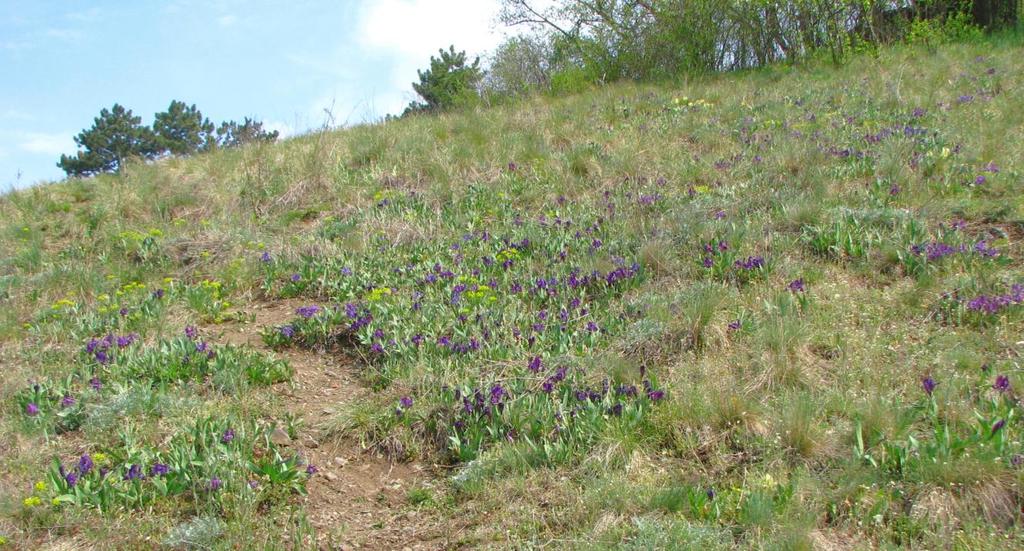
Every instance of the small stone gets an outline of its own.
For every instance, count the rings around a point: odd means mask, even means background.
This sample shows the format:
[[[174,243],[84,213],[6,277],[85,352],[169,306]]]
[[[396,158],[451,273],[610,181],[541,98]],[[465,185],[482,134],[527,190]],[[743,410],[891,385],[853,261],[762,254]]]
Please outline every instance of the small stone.
[[[275,428],[271,433],[270,438],[271,442],[277,445],[287,445],[291,443],[291,439],[289,435],[283,429],[279,428]]]
[[[337,475],[331,472],[327,472],[324,476],[329,480],[331,481],[335,481],[339,478],[338,477]]]
[[[340,457],[334,457],[333,461],[336,465],[340,466],[344,466],[347,462],[344,458],[339,456]]]

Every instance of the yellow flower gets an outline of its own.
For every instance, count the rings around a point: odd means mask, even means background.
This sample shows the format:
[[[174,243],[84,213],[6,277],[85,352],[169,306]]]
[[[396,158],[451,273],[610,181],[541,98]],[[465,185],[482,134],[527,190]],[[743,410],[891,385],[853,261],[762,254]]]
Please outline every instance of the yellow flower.
[[[56,497],[54,497],[53,499],[52,497],[51,504],[54,506],[59,506],[61,503],[60,499]]]
[[[103,293],[104,294],[100,294],[97,298],[100,302],[105,302],[110,300],[110,298],[109,294]]]
[[[166,285],[173,283],[174,279],[170,277],[166,277],[163,279],[163,283]]]
[[[103,452],[99,452],[92,455],[93,462],[97,464],[101,464],[106,463],[108,458]]]
[[[24,499],[23,502],[24,506],[30,508],[36,506],[41,505],[42,501],[38,496],[31,496]]]
[[[54,303],[51,307],[54,310],[59,310],[65,308],[74,308],[77,304],[66,298],[62,298]]]
[[[392,293],[391,289],[387,287],[379,287],[372,290],[367,298],[370,302],[382,300],[381,299],[386,296],[390,296]]]
[[[38,481],[34,486],[36,491],[41,491],[39,492],[45,491],[47,487],[45,482],[41,481]]]

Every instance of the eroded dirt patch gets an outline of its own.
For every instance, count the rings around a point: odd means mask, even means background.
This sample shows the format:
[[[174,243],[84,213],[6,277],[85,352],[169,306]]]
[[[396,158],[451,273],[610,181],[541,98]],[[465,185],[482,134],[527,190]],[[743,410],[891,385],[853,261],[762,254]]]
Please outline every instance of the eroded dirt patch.
[[[304,505],[309,519],[317,534],[320,549],[442,549],[451,547],[450,538],[443,533],[436,516],[410,506],[409,491],[430,479],[428,468],[418,463],[396,463],[362,448],[357,441],[331,439],[320,433],[322,421],[335,414],[339,408],[371,392],[358,380],[353,362],[337,352],[300,349],[287,349],[276,353],[294,368],[293,383],[276,385],[274,391],[282,397],[289,413],[301,422],[299,439],[283,443],[296,450],[318,468],[318,473],[309,481]],[[265,348],[259,333],[266,327],[284,324],[295,316],[296,309],[309,303],[301,300],[285,300],[271,303],[255,305],[245,310],[255,316],[253,321],[220,325],[210,330],[220,342]]]

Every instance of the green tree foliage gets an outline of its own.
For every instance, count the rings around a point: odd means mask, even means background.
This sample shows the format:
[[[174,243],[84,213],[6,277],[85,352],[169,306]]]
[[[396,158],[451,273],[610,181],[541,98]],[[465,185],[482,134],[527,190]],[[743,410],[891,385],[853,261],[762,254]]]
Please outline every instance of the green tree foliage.
[[[993,28],[1015,23],[1019,15],[1019,3],[1013,0],[556,0],[549,2],[535,0],[503,0],[499,19],[508,26],[531,28],[551,45],[545,60],[552,73],[542,86],[552,86],[566,79],[577,80],[581,77],[594,83],[623,79],[657,79],[762,66],[769,63],[798,61],[807,57],[823,55],[841,63],[856,51],[911,37],[911,29],[925,27],[945,34],[949,28],[958,37],[969,36],[970,28]],[[520,54],[522,44],[513,39],[498,49],[493,68],[506,76]],[[506,78],[488,79],[495,91],[511,88]],[[528,75],[519,76],[520,85],[530,82]]]
[[[110,110],[103,109],[91,128],[84,130],[73,139],[80,149],[74,157],[62,155],[57,165],[66,172],[68,176],[88,176],[100,173],[120,170],[129,158],[151,159],[157,156],[161,150],[153,133],[149,128],[141,124],[141,118],[136,116],[119,104],[115,104]]]
[[[273,142],[279,137],[279,132],[263,130],[263,123],[246,117],[242,122],[227,121],[216,127],[209,119],[205,118],[196,106],[175,100],[171,102],[166,111],[155,114],[152,128],[141,125],[141,119],[116,103],[111,110],[103,109],[91,128],[82,131],[74,140],[80,149],[75,156],[62,155],[57,165],[70,177],[86,177],[105,172],[119,171],[130,157],[148,161],[164,155],[189,155],[222,147],[234,147],[257,142]]]
[[[514,95],[528,92],[532,90],[547,87],[550,82],[555,60],[554,47],[551,40],[546,37],[537,35],[513,37],[498,46],[490,60],[490,65],[484,80],[484,86],[486,90],[506,95]]]
[[[438,57],[431,57],[429,70],[418,71],[419,82],[411,84],[423,101],[410,103],[403,115],[418,112],[444,110],[463,103],[476,94],[476,88],[483,76],[478,57],[470,65],[465,52],[456,52],[453,45],[446,51],[440,48]]]
[[[280,136],[278,131],[267,131],[263,129],[263,123],[246,117],[241,124],[234,121],[223,122],[216,132],[216,142],[218,147],[236,147],[251,143],[266,142],[273,142]]]
[[[214,131],[215,125],[204,117],[194,104],[189,106],[183,102],[175,100],[170,105],[167,110],[154,116],[153,131],[157,138],[159,146],[171,154],[176,155],[187,155],[209,149],[214,145],[215,136]]]

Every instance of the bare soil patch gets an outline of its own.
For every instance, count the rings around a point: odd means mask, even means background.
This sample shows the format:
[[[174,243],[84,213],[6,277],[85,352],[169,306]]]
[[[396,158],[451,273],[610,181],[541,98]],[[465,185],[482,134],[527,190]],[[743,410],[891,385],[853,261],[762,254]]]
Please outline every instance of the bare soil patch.
[[[275,390],[284,400],[289,413],[302,421],[299,439],[285,444],[299,452],[318,468],[318,472],[307,485],[308,494],[304,499],[308,517],[317,534],[320,549],[442,549],[451,548],[437,518],[430,512],[415,509],[408,500],[408,491],[430,478],[427,468],[419,463],[396,463],[364,449],[355,441],[325,441],[318,429],[323,419],[334,414],[339,407],[371,392],[358,380],[351,360],[334,352],[299,349],[288,349],[276,353],[294,368],[293,383],[276,385]],[[271,303],[256,304],[247,309],[255,318],[252,322],[224,324],[212,330],[218,341],[239,345],[245,344],[265,350],[259,331],[266,327],[283,324],[294,317],[296,309],[309,303],[301,300],[284,300]]]

